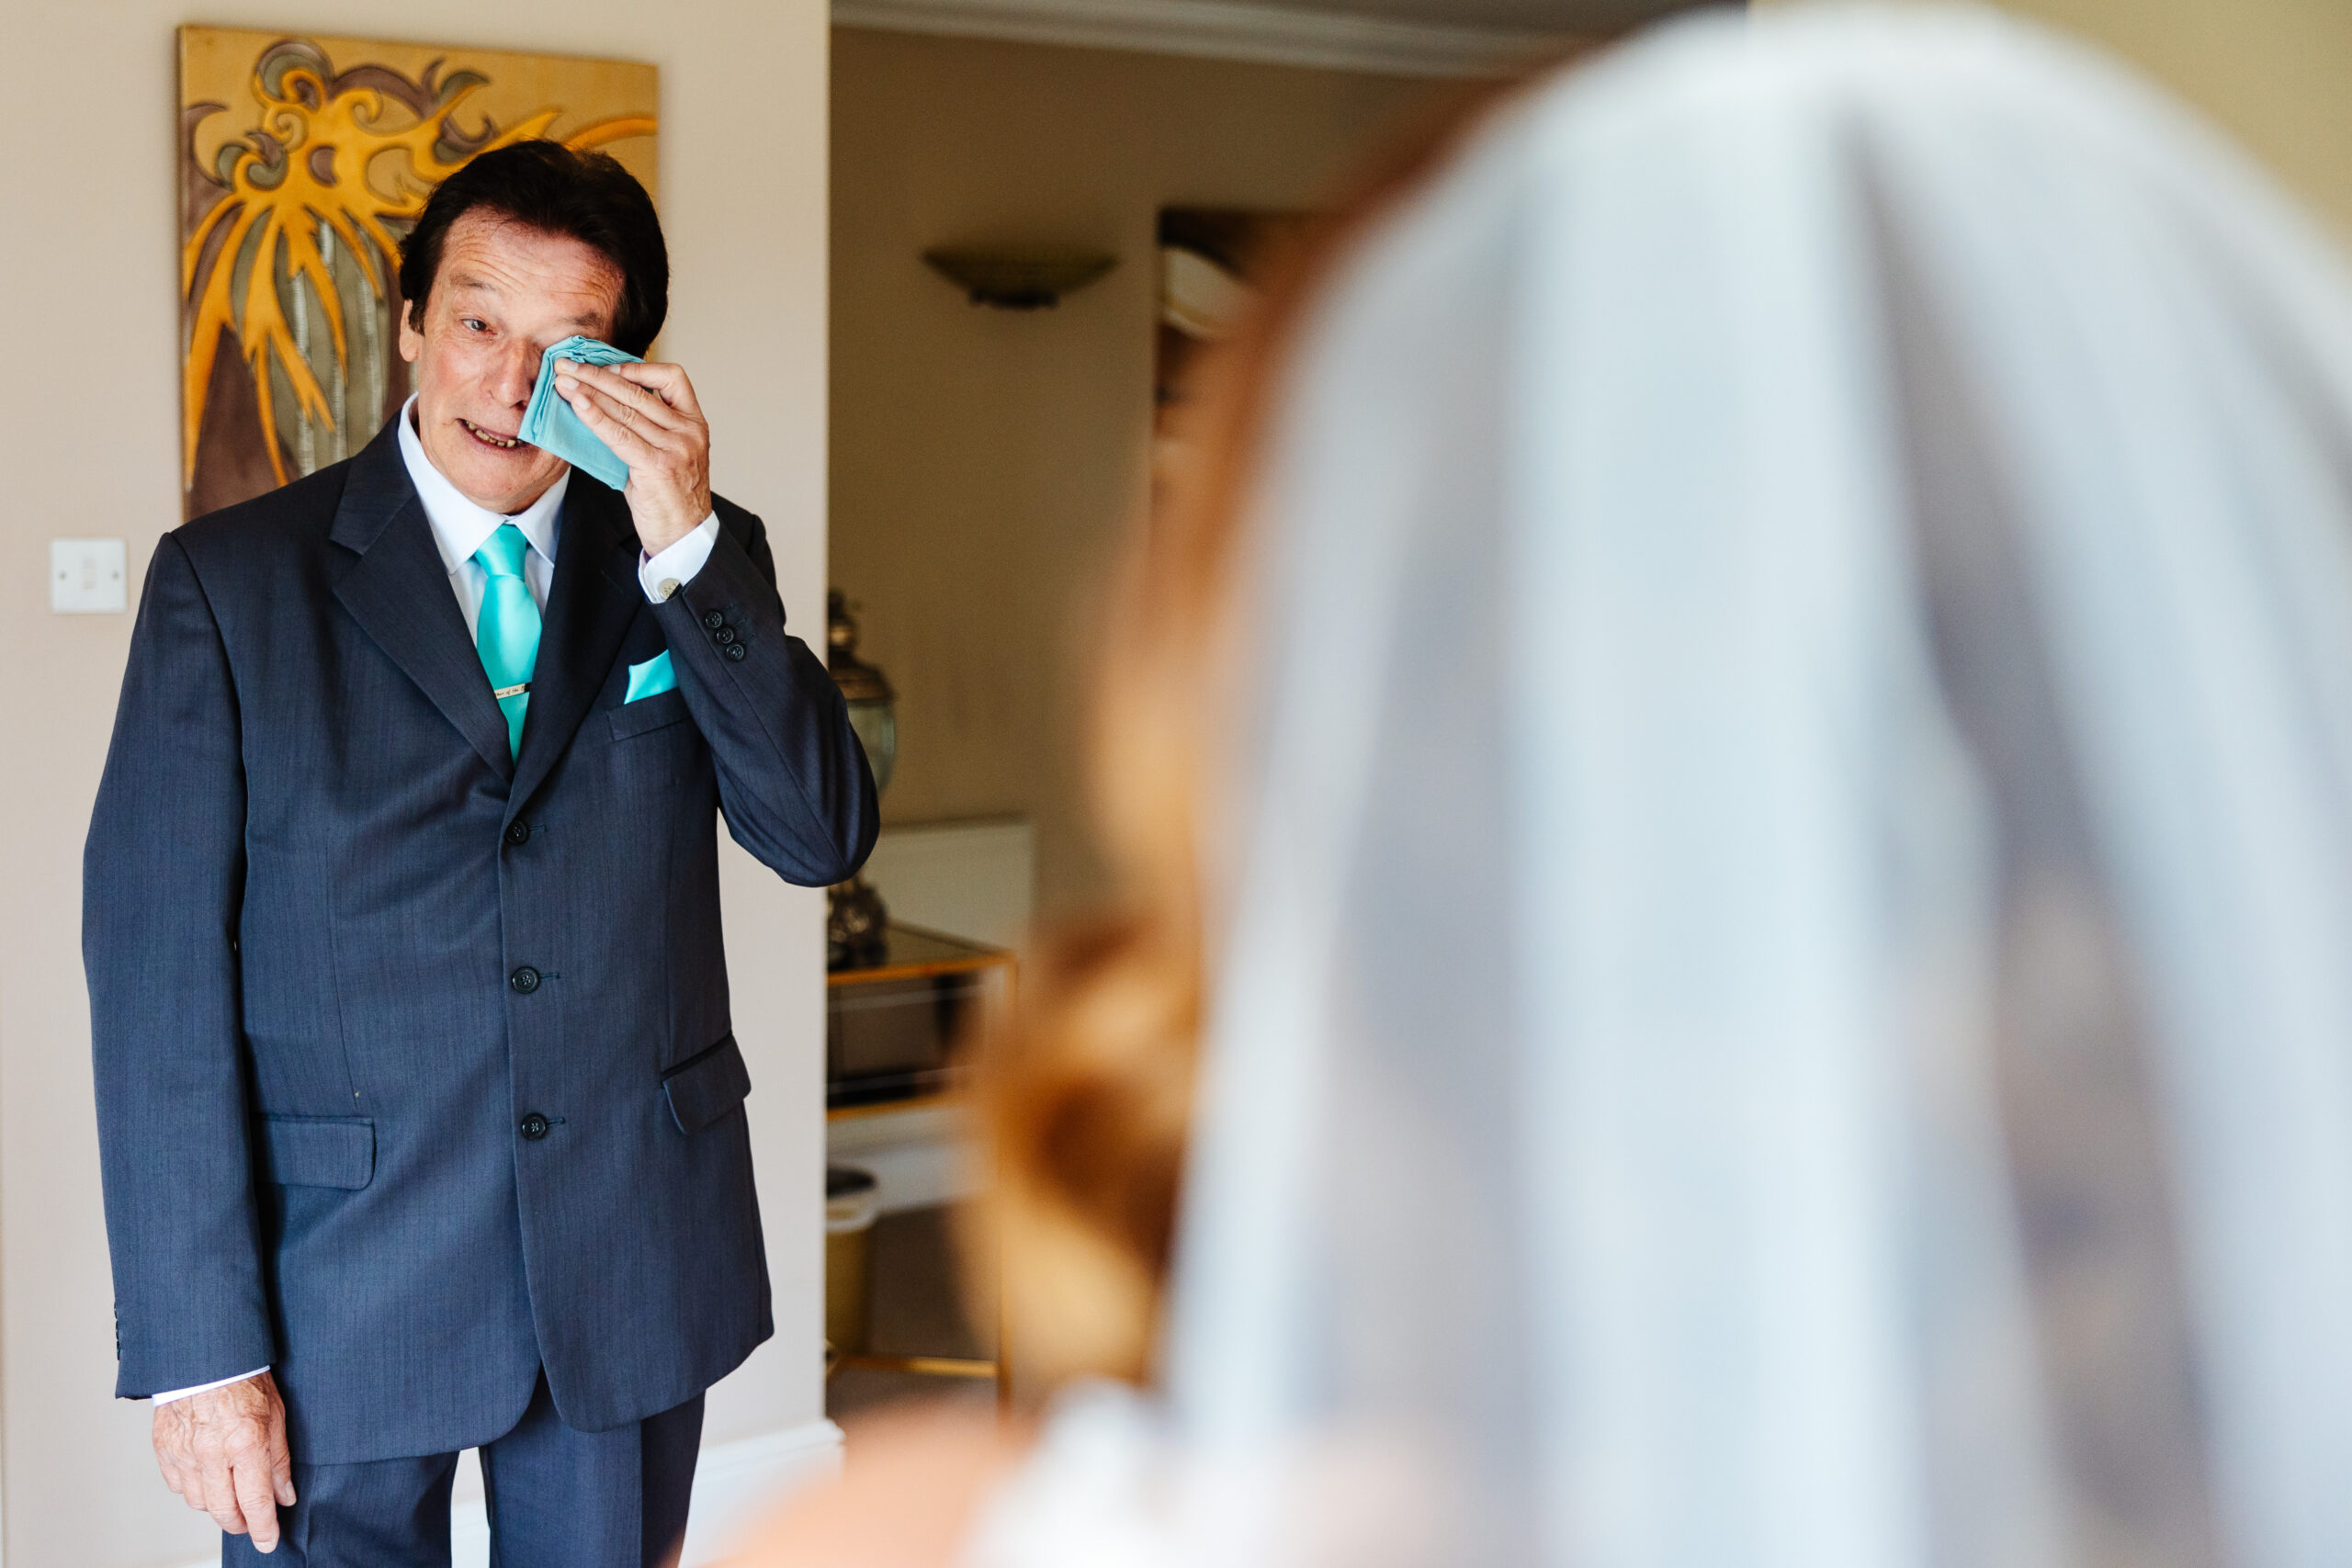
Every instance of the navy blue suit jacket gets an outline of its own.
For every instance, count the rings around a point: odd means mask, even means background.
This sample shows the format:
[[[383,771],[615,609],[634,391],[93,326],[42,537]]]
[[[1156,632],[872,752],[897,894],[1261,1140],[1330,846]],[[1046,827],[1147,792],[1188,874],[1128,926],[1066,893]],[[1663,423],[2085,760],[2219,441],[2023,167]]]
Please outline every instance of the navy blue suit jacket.
[[[837,688],[786,623],[762,524],[722,499],[719,539],[705,568],[666,604],[650,604],[637,579],[639,544],[623,498],[581,471],[571,476],[526,725],[516,758],[390,425],[359,457],[164,536],[150,570],[85,856],[85,945],[123,1397],[276,1367],[298,1460],[320,1464],[450,1451],[495,1438],[521,1416],[542,1368],[567,1424],[609,1429],[681,1404],[728,1372],[773,1330],[721,937],[716,823],[788,881],[816,886],[851,875],[876,835],[876,791]],[[668,649],[677,689],[623,705],[628,667]]]

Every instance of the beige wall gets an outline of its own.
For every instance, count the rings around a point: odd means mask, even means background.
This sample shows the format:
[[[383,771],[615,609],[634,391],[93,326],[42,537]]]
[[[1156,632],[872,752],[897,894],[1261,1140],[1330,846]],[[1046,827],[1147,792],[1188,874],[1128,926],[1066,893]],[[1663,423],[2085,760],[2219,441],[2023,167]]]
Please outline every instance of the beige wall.
[[[2216,119],[2344,233],[2352,234],[2352,115],[2345,111],[2352,85],[2352,6],[2340,0],[1999,0],[2002,8],[2045,20],[2100,42],[2170,85]]]
[[[216,1537],[161,1486],[146,1447],[147,1407],[111,1400],[110,1294],[101,1224],[78,933],[78,859],[130,630],[130,616],[53,616],[46,606],[46,540],[53,536],[127,536],[136,579],[160,531],[177,521],[173,27],[186,19],[622,56],[658,62],[662,73],[662,192],[676,271],[667,350],[690,368],[713,418],[718,487],[770,519],[788,606],[802,627],[820,619],[824,574],[825,50],[824,0],[633,3],[628,0],[305,0],[299,6],[146,0],[49,5],[13,0],[0,10],[0,141],[11,149],[0,184],[0,282],[11,371],[0,382],[0,705],[8,742],[0,779],[0,1458],[6,1562],[29,1567],[170,1564],[204,1557]],[[739,1029],[758,1086],[751,1105],[777,1294],[779,1337],[714,1396],[709,1434],[716,1441],[811,1420],[820,1416],[820,901],[753,872],[729,846],[728,926]]]
[[[2352,7],[2338,0],[2003,0],[2007,8],[2050,20],[2104,42],[2162,78],[2213,116],[2345,233],[2352,234]]]
[[[901,752],[884,813],[891,823],[1023,813],[1037,823],[1039,914],[1048,918],[1082,905],[1097,892],[1097,870],[1085,844],[1074,753],[1084,599],[1118,525],[1140,499],[1148,426],[1157,283],[1155,213],[1168,203],[1302,209],[1428,85],[1329,72],[1055,47],[927,38],[836,29],[833,82],[832,560],[835,584],[864,604],[864,649],[899,689]],[[1025,314],[975,309],[918,260],[926,247],[978,241],[1099,247],[1121,258],[1111,276],[1051,310]]]

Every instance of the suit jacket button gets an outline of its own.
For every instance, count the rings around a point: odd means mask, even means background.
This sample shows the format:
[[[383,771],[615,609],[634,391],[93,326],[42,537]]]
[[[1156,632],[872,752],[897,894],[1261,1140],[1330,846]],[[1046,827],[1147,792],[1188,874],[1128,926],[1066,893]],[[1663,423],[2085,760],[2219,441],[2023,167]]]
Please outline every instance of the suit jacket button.
[[[535,1111],[526,1115],[519,1123],[519,1131],[524,1138],[533,1141],[542,1139],[548,1135],[551,1125],[548,1118],[542,1114]]]
[[[748,650],[745,645],[739,643],[732,643],[725,646],[723,650],[726,657],[731,660],[741,661],[747,657]]]
[[[528,994],[537,989],[542,978],[541,974],[530,965],[517,967],[510,976],[510,986],[516,993]]]
[[[731,627],[722,625],[711,632],[713,641],[722,647],[733,644],[737,639],[737,635]]]
[[[705,613],[702,619],[706,627],[715,631],[726,625],[724,613],[715,609]]]
[[[518,848],[527,843],[532,830],[526,822],[516,820],[505,829],[504,838],[507,844]]]

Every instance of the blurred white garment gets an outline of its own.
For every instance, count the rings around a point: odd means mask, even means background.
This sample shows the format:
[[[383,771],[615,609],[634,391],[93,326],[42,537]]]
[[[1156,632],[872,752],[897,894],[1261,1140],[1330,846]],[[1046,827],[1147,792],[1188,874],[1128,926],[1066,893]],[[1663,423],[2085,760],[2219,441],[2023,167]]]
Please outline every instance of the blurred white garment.
[[[1248,836],[1206,856],[1223,926],[1160,1405],[1092,1393],[1064,1415],[979,1529],[973,1568],[1902,1568],[2005,1564],[2338,1568],[2352,1562],[2352,292],[2326,244],[2246,163],[2149,88],[2079,50],[1985,12],[1819,8],[1677,23],[1529,95],[1355,252],[1325,294],[1289,372],[1250,549],[1268,682],[1231,784]]]

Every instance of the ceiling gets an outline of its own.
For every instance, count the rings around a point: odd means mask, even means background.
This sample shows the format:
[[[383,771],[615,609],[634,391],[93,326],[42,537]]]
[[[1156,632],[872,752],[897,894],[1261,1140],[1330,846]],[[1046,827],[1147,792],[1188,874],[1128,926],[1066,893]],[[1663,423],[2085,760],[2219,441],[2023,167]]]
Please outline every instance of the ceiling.
[[[1587,32],[1628,27],[1687,6],[1692,0],[1242,0],[1272,9],[1317,12],[1421,23],[1494,27],[1548,33]]]
[[[1488,76],[1526,58],[1530,38],[1602,37],[1691,6],[1694,0],[831,0],[833,20],[841,26],[1238,59],[1330,69],[1438,76]],[[1743,0],[1695,0],[1700,3],[1740,4]]]

